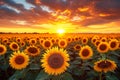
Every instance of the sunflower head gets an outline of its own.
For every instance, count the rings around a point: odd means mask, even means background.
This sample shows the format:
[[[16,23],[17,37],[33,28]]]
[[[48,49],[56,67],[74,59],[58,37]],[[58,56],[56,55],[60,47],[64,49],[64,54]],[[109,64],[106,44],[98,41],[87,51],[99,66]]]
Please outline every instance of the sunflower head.
[[[82,44],[87,44],[88,42],[88,38],[87,37],[83,37],[82,40]]]
[[[79,54],[80,58],[84,60],[89,59],[93,56],[93,51],[91,47],[87,45],[85,46],[83,46],[80,51]]]
[[[40,49],[37,48],[39,47],[33,46],[28,46],[25,50],[26,53],[31,56],[38,56],[40,53]]]
[[[74,50],[79,51],[81,49],[81,45],[80,44],[76,44],[74,47]]]
[[[66,70],[69,65],[68,62],[70,59],[69,60],[69,55],[68,55],[66,50],[60,49],[57,47],[53,47],[55,48],[52,48],[46,51],[47,52],[43,54],[43,57],[41,61],[42,63],[42,67],[44,68],[45,72],[51,75],[57,75],[62,73]]]
[[[92,43],[94,44],[97,40],[97,38],[93,37],[91,40]]]
[[[101,40],[101,42],[107,42],[107,38],[106,37],[102,37]]]
[[[103,53],[104,53],[108,52],[109,48],[108,43],[106,42],[100,42],[98,46],[97,47],[98,52]]]
[[[101,72],[105,72],[106,74],[106,72],[115,70],[117,67],[116,63],[114,61],[110,60],[106,59],[108,60],[102,60],[95,62],[94,69],[96,71]]]
[[[24,47],[26,43],[23,41],[21,43],[20,41],[20,46],[23,47]]]
[[[12,44],[11,42],[9,46],[11,50],[15,51],[19,50],[19,46],[16,42],[12,42]]]
[[[30,45],[35,45],[37,42],[37,40],[35,39],[30,39],[29,42]]]
[[[21,42],[21,38],[16,38],[16,42],[19,43]]]
[[[4,55],[6,53],[7,49],[4,45],[0,44],[0,55]]]
[[[71,38],[67,38],[67,42],[70,43],[72,39]]]
[[[42,44],[43,44],[44,40],[45,39],[40,38],[39,43]]]
[[[19,52],[14,52],[11,56],[9,60],[9,63],[12,68],[20,70],[21,69],[26,68],[29,63],[29,56],[22,52],[17,51]]]
[[[119,43],[117,39],[111,39],[109,42],[109,44],[110,50],[114,50],[118,49],[119,45]]]
[[[95,43],[95,46],[97,46],[101,43],[100,42],[98,39]]]
[[[58,46],[61,48],[65,48],[67,45],[67,41],[65,39],[61,39],[60,41],[59,39]]]
[[[43,44],[42,44],[44,49],[50,49],[51,48],[53,44],[52,44],[51,40],[44,40]]]
[[[78,41],[80,39],[77,37],[75,37],[75,41]]]
[[[53,39],[55,38],[51,39],[51,41],[54,45],[55,42],[55,39]]]
[[[2,41],[3,44],[6,44],[9,40],[7,38],[3,38]]]

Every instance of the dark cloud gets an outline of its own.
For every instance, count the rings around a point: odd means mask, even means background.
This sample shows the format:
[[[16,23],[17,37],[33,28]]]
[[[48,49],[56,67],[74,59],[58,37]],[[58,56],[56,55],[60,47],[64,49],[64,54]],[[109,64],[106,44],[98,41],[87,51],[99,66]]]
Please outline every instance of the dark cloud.
[[[18,14],[18,13],[13,10],[8,8],[4,6],[0,6],[0,19],[8,19],[14,18],[19,15]]]
[[[120,0],[37,0],[38,1],[40,1],[40,4],[37,4],[36,1],[36,0],[27,0],[25,1],[27,2],[35,6],[36,7],[29,9],[31,10],[26,10],[23,5],[24,4],[19,4],[15,2],[12,0],[1,0],[0,3],[0,15],[1,19],[19,20],[23,20],[27,21],[30,25],[35,24],[40,24],[45,23],[54,22],[58,20],[58,21],[60,20],[56,17],[59,16],[65,16],[69,17],[67,19],[70,19],[67,21],[73,23],[80,25],[78,24],[85,26],[97,24],[102,24],[118,20],[120,19]],[[51,15],[52,13],[46,11],[41,8],[41,6],[46,6],[50,8],[53,12],[54,13],[56,13],[58,12],[57,16],[55,16]],[[85,20],[80,20],[76,22],[77,21],[71,20],[76,16],[78,16],[80,19],[82,15],[83,16],[85,17]],[[19,13],[7,7],[2,6],[5,4],[7,4],[7,5],[12,7],[20,11]],[[69,15],[65,15],[69,13],[65,12],[67,13],[63,13],[67,10],[71,12],[70,13]],[[61,19],[60,17],[61,21],[62,21],[62,17]],[[63,20],[67,20],[65,19],[63,19]],[[86,7],[86,11],[85,9]],[[89,18],[90,17],[92,18]]]
[[[5,3],[3,4],[6,4],[17,9],[22,11],[25,10],[24,6],[21,4],[19,4],[15,2],[12,0],[2,0],[0,1]]]

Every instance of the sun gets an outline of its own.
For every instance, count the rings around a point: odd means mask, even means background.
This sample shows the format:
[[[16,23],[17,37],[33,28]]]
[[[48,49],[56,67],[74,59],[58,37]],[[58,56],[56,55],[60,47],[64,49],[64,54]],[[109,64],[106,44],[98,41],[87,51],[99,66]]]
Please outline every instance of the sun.
[[[65,33],[65,30],[63,29],[59,29],[58,28],[57,33],[61,34]]]

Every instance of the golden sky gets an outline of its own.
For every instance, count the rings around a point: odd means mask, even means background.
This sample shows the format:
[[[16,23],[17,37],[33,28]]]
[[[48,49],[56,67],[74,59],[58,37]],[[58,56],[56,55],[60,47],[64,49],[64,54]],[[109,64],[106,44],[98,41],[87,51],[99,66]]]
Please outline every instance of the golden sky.
[[[120,31],[120,7],[120,0],[0,0],[0,32],[18,32],[22,33],[23,32],[27,32],[32,33],[30,32],[47,33],[45,32],[53,33],[57,32],[59,29],[63,29],[65,32],[72,33],[96,33],[119,33]]]

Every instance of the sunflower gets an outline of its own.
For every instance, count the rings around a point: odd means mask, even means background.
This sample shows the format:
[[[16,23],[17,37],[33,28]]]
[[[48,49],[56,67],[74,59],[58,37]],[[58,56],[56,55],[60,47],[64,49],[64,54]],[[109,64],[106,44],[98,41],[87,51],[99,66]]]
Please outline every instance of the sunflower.
[[[69,57],[69,55],[68,55],[66,50],[62,49],[59,49],[58,47],[54,47],[46,51],[46,54],[45,52],[41,61],[42,63],[42,67],[44,68],[45,72],[51,75],[57,75],[62,73],[65,72],[65,71],[69,65],[68,61],[70,60]]]
[[[16,42],[12,42],[12,44],[11,42],[9,46],[11,50],[15,51],[19,50],[19,46]]]
[[[11,56],[9,60],[9,63],[12,68],[20,70],[21,69],[26,68],[29,63],[29,56],[22,52],[17,51],[19,52],[14,52]]]
[[[73,40],[71,38],[67,38],[67,42],[69,43]]]
[[[59,42],[59,38],[57,38],[55,43],[57,44]]]
[[[19,43],[21,42],[21,38],[16,38],[16,42]]]
[[[7,49],[4,45],[0,44],[0,55],[4,55],[6,53]]]
[[[2,40],[2,44],[6,44],[4,45],[8,44],[6,43],[10,41],[6,38],[3,38]]]
[[[44,40],[44,39],[41,38],[39,41],[40,44],[43,44]]]
[[[51,48],[53,44],[52,44],[51,40],[47,40],[49,39],[45,40],[44,41],[42,45],[44,48],[45,49],[50,49]]]
[[[21,41],[20,44],[21,47],[23,47],[27,44],[23,41]]]
[[[95,38],[94,36],[91,40],[92,43],[94,44],[97,40],[96,36]]]
[[[75,37],[75,41],[78,41],[80,39],[77,37]]]
[[[103,37],[99,40],[102,42],[107,42],[107,38],[105,37]]]
[[[74,47],[74,50],[79,51],[81,49],[81,45],[80,44],[76,44]]]
[[[85,46],[83,46],[80,51],[79,54],[80,58],[85,60],[91,58],[93,55],[93,51],[91,47],[87,45]]]
[[[100,42],[98,46],[97,47],[98,52],[103,53],[108,52],[109,48],[109,46],[107,42]]]
[[[88,42],[88,38],[87,37],[83,37],[82,40],[82,44],[87,44]]]
[[[100,43],[100,41],[98,40],[93,44],[96,46],[98,46]]]
[[[66,39],[61,39],[60,41],[59,39],[58,46],[61,48],[65,48],[67,46],[67,42]]]
[[[51,42],[54,44],[55,43],[55,39],[53,38],[52,37]]]
[[[119,48],[119,43],[117,39],[111,39],[109,42],[110,51],[111,50],[115,50]]]
[[[94,70],[98,72],[105,72],[105,73],[109,71],[114,71],[117,67],[116,63],[115,62],[115,61],[110,60],[106,59],[108,60],[101,60],[94,63],[95,65],[94,66]]]
[[[26,53],[31,56],[36,56],[40,54],[40,48],[39,50],[37,46],[28,46],[25,50]]]
[[[29,42],[30,45],[35,45],[37,43],[36,39],[30,39]]]

